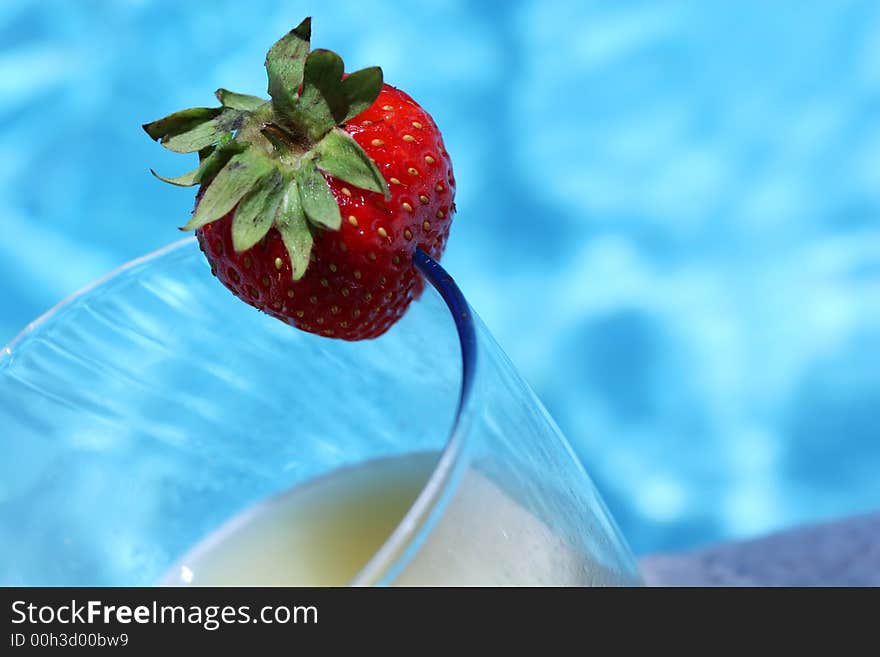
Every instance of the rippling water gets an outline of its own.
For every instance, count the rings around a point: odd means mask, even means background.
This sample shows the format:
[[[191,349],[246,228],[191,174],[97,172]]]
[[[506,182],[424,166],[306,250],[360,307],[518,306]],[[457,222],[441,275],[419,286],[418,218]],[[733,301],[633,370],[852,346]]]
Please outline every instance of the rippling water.
[[[171,174],[190,168],[179,157],[159,151],[138,126],[179,107],[208,103],[216,86],[263,94],[262,59],[269,44],[308,12],[314,16],[315,42],[343,53],[351,69],[381,62],[389,82],[405,88],[435,115],[457,167],[459,213],[445,263],[576,446],[637,552],[680,547],[880,506],[880,84],[880,5],[872,2],[598,3],[539,1],[465,3],[335,2],[218,2],[8,2],[0,9],[0,343],[65,295],[116,265],[173,240],[192,197],[149,177],[148,165]]]

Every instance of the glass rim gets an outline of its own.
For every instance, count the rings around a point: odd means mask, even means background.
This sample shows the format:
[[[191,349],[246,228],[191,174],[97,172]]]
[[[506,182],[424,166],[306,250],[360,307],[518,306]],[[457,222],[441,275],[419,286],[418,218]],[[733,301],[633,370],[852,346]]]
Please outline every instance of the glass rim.
[[[440,517],[455,487],[457,477],[465,463],[463,455],[469,426],[466,408],[471,401],[477,361],[477,338],[473,312],[453,278],[435,261],[421,249],[417,249],[413,258],[415,267],[445,302],[454,323],[460,347],[461,361],[461,376],[458,401],[451,428],[437,462],[423,487],[395,528],[367,563],[348,584],[355,586],[388,585],[401,573],[427,538],[434,525]]]
[[[477,338],[473,312],[454,280],[442,267],[421,249],[417,249],[413,259],[414,265],[423,277],[442,298],[453,320],[461,352],[461,375],[458,399],[451,427],[437,461],[419,493],[395,527],[368,561],[347,584],[353,586],[389,585],[402,572],[423,543],[441,515],[456,483],[456,477],[464,464],[463,454],[468,430],[468,414],[464,411],[470,403],[477,359]],[[196,236],[188,236],[125,262],[65,297],[22,328],[0,351],[0,366],[7,364],[17,346],[30,335],[66,307],[85,295],[130,269],[196,242]]]

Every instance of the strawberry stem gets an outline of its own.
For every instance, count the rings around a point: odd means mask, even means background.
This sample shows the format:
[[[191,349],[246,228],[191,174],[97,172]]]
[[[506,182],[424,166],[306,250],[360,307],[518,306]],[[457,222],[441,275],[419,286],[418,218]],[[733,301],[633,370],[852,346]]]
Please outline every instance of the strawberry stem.
[[[320,49],[310,50],[311,21],[308,17],[271,47],[265,61],[270,101],[220,88],[215,93],[222,107],[185,109],[143,126],[148,135],[168,149],[182,153],[199,152],[200,168],[170,179],[154,173],[162,181],[181,186],[202,185],[197,211],[183,229],[192,231],[233,212],[234,248],[239,251],[254,247],[273,227],[278,229],[287,248],[295,281],[307,271],[314,230],[339,230],[342,216],[324,175],[335,177],[359,188],[389,196],[389,188],[380,171],[363,150],[340,126],[365,110],[375,101],[384,84],[380,67],[365,68],[345,77],[343,60],[334,52]]]

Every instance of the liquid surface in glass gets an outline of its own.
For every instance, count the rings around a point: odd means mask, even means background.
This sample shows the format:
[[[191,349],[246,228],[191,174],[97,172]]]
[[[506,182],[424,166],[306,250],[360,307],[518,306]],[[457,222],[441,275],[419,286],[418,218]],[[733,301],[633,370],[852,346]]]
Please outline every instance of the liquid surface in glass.
[[[160,584],[218,586],[274,585],[281,586],[337,586],[349,583],[393,532],[426,483],[438,459],[438,454],[420,453],[376,460],[330,473],[259,504],[237,516],[196,546],[167,573]],[[629,583],[570,548],[542,522],[481,473],[471,469],[464,474],[451,501],[425,543],[395,583],[401,585],[609,585]]]

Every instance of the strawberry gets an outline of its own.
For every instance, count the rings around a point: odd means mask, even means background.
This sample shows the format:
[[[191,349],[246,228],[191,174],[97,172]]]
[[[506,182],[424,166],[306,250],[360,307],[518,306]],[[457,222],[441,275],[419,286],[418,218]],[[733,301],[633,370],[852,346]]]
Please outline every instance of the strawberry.
[[[388,330],[422,292],[423,283],[412,262],[417,247],[438,260],[443,253],[455,208],[453,171],[439,131],[431,116],[404,92],[384,83],[381,68],[367,68],[345,76],[340,56],[326,50],[310,50],[311,19],[307,19],[270,48],[266,61],[270,101],[218,89],[221,107],[185,109],[143,126],[149,135],[174,152],[199,152],[200,168],[176,178],[156,177],[178,186],[200,185],[194,215],[181,230],[194,230],[214,275],[238,297],[260,310],[305,331],[346,340],[374,338]]]

